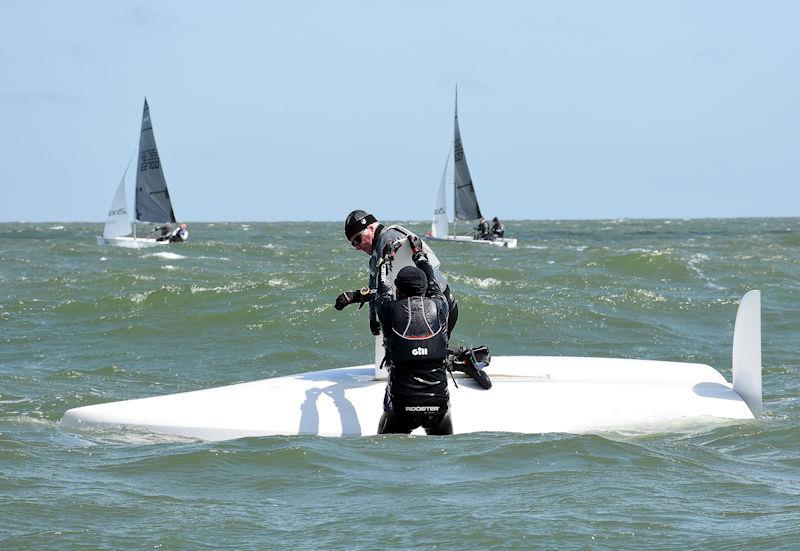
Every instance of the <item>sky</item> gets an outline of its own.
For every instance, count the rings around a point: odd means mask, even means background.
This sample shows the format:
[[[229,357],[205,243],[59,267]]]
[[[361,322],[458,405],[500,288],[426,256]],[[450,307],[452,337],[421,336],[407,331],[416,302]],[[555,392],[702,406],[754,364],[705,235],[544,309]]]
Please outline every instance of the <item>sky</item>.
[[[0,10],[0,221],[104,221],[117,185],[138,143],[144,97],[148,98],[156,140],[179,221],[229,221],[340,220],[357,207],[386,220],[428,220],[453,136],[454,88],[459,85],[459,128],[482,213],[506,220],[797,216],[800,212],[800,2],[715,0],[415,1],[142,1],[136,0],[72,1],[4,0]]]

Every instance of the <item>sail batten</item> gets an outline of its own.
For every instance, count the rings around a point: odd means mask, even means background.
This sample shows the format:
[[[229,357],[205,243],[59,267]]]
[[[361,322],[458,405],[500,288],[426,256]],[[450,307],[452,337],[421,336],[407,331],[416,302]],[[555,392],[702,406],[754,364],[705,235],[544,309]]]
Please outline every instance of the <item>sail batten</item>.
[[[176,222],[172,205],[155,140],[147,100],[145,99],[141,129],[137,167],[135,219],[139,221],[157,223]]]

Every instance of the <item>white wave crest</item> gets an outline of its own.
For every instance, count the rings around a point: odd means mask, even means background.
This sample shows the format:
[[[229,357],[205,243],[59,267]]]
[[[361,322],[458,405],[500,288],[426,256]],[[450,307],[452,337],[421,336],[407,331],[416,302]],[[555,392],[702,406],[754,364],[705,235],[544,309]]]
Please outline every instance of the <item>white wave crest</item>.
[[[172,260],[176,260],[185,259],[186,257],[182,255],[176,253],[168,252],[157,252],[153,253],[144,255],[142,256],[146,258],[149,257],[154,257]]]
[[[462,278],[459,278],[462,282],[472,286],[484,289],[500,285],[500,281],[492,277],[484,278],[480,278],[471,276],[467,276]]]

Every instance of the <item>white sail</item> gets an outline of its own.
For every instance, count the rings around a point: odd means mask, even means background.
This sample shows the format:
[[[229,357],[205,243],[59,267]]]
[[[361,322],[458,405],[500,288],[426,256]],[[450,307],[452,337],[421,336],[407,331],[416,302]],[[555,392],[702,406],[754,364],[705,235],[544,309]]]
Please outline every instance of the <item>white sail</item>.
[[[445,165],[436,199],[431,230],[431,237],[447,237],[449,226],[446,210],[446,177],[450,154],[448,150],[447,159]]]
[[[124,172],[116,192],[108,214],[103,233],[103,238],[110,238],[124,236],[131,233],[131,224],[127,209],[125,187],[125,183],[127,172],[130,166],[130,161]]]

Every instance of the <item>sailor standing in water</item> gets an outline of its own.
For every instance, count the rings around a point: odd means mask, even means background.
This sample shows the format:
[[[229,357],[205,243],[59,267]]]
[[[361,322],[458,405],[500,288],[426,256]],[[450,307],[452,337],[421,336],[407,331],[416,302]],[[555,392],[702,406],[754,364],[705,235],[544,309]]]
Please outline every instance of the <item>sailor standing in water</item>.
[[[342,293],[337,297],[334,307],[338,310],[344,309],[347,305],[356,303],[360,305],[369,301],[369,311],[370,329],[374,335],[380,334],[380,327],[375,308],[375,302],[378,279],[378,264],[381,259],[384,249],[388,243],[401,242],[414,233],[399,225],[385,226],[378,221],[373,215],[361,210],[354,210],[347,217],[345,221],[345,236],[353,248],[361,251],[370,256],[369,265],[369,286],[359,290]],[[452,332],[458,318],[458,306],[445,278],[440,271],[432,268],[436,281],[447,300],[449,309],[448,316],[448,337]]]
[[[383,332],[389,376],[384,399],[384,411],[378,425],[378,434],[397,433],[407,434],[422,426],[428,435],[450,435],[453,431],[449,408],[449,395],[445,362],[448,354],[448,302],[437,283],[420,238],[414,235],[408,235],[414,266],[402,267],[394,282],[394,291],[389,280],[389,267],[394,251],[391,242],[386,246],[378,270],[376,308],[379,322]]]

